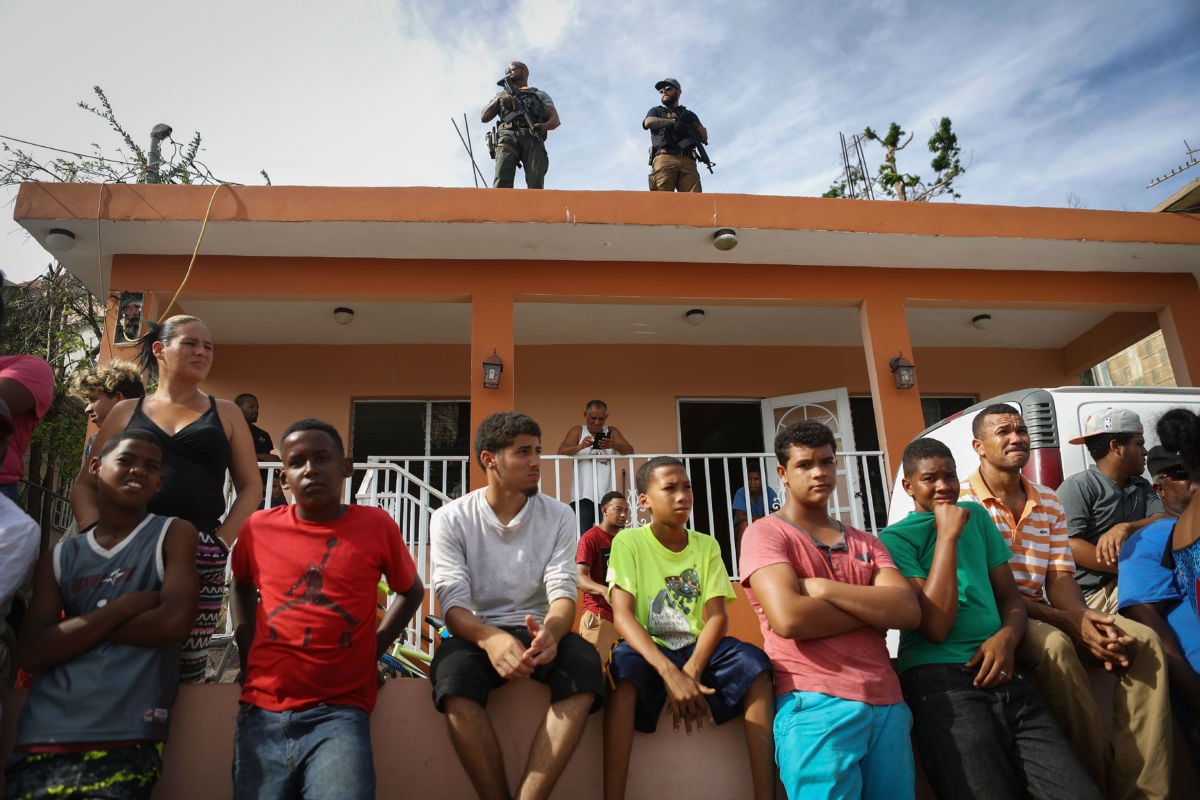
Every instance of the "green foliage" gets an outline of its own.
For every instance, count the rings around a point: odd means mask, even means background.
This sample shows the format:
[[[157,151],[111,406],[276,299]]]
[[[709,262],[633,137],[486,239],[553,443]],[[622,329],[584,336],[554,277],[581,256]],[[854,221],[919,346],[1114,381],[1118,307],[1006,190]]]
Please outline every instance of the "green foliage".
[[[87,423],[82,403],[68,394],[69,379],[79,369],[94,365],[103,326],[103,307],[79,280],[59,264],[51,264],[44,275],[24,285],[4,287],[4,322],[0,337],[0,353],[37,355],[49,362],[55,377],[55,396],[46,414],[34,430],[27,453],[29,463],[26,478],[31,485],[26,508],[35,519],[41,520],[44,533],[49,531],[53,497],[40,489],[60,490],[60,483],[73,477],[81,460]]]
[[[886,196],[904,201],[928,201],[945,194],[955,199],[961,198],[953,184],[954,180],[966,171],[960,160],[960,148],[949,117],[942,117],[927,143],[929,152],[934,155],[929,164],[935,173],[930,180],[923,180],[919,174],[900,172],[896,155],[912,141],[913,134],[905,131],[895,122],[891,123],[885,135],[881,136],[869,126],[863,130],[862,139],[878,143],[884,150],[883,161],[873,182]],[[858,187],[866,185],[870,179],[855,167],[851,167],[848,181],[834,182],[822,197],[842,198],[862,194]]]

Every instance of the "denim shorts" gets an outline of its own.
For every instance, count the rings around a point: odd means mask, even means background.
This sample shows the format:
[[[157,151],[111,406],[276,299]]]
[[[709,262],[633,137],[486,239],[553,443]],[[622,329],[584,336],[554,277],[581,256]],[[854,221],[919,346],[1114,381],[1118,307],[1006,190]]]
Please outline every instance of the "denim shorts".
[[[68,753],[38,753],[18,752],[9,757],[6,770],[7,776],[4,797],[10,800],[46,800],[53,798],[84,796],[98,800],[148,800],[161,773],[160,744],[142,744]]]
[[[462,639],[450,638],[441,642],[436,650],[430,669],[434,703],[439,711],[444,712],[445,698],[449,696],[463,697],[486,707],[489,692],[508,682],[497,673],[483,648]],[[531,678],[549,686],[552,704],[577,694],[590,693],[595,697],[590,712],[598,711],[603,705],[606,690],[604,677],[596,649],[576,633],[567,633],[558,644],[556,657],[551,663],[537,666]],[[527,647],[531,641],[528,629],[505,629]]]
[[[714,694],[705,695],[715,723],[720,724],[744,714],[743,697],[758,676],[771,671],[770,661],[762,650],[732,637],[725,637],[718,645],[701,676],[701,683],[716,690]],[[654,732],[668,696],[663,680],[638,652],[625,641],[614,648],[611,662],[614,682],[627,681],[635,686],[637,696],[634,729],[645,734]],[[673,651],[659,645],[664,655],[681,669],[695,650],[695,644]]]
[[[306,797],[374,798],[375,776],[367,711],[352,706],[323,704],[303,710],[274,712],[243,703],[239,707],[234,745],[233,779],[235,800],[281,800]]]

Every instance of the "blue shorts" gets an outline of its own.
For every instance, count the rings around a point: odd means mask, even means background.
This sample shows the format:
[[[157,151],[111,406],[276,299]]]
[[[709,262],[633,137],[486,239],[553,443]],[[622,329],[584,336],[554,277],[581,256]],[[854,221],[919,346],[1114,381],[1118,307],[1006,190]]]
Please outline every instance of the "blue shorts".
[[[911,800],[915,795],[915,768],[910,737],[913,716],[905,702],[877,706],[814,692],[793,691],[777,697],[774,727],[776,757],[781,779],[790,800],[825,800],[829,798],[861,798],[865,800]]]
[[[460,696],[485,706],[491,690],[498,688],[508,682],[497,673],[484,649],[465,640],[451,637],[439,643],[429,670],[435,706],[441,712],[445,711],[444,704],[446,696]],[[594,698],[590,714],[602,708],[606,692],[605,681],[596,649],[576,633],[568,633],[559,641],[556,656],[552,663],[536,666],[531,678],[549,686],[552,704],[579,693],[592,693]],[[527,647],[531,641],[528,629],[505,629]]]
[[[718,645],[701,676],[701,683],[716,690],[714,694],[706,696],[714,721],[719,724],[742,715],[744,710],[742,700],[754,680],[762,673],[770,674],[771,664],[763,650],[732,637],[725,637]],[[631,682],[636,689],[635,730],[645,733],[654,732],[668,696],[663,680],[638,652],[625,641],[613,649],[611,665],[614,680]],[[681,670],[696,649],[694,644],[677,650],[671,650],[659,645],[659,649]]]

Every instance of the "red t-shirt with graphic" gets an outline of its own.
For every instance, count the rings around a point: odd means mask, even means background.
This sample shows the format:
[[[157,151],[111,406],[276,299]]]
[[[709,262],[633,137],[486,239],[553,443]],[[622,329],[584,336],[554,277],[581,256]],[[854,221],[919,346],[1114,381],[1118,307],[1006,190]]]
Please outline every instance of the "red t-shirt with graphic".
[[[271,711],[297,710],[321,704],[350,705],[371,712],[377,695],[376,634],[377,585],[382,574],[398,594],[411,588],[417,571],[396,523],[386,512],[374,507],[349,505],[344,515],[330,522],[306,522],[297,517],[294,504],[253,513],[243,526],[230,558],[233,574],[239,582],[255,584],[260,593],[253,644],[249,654],[241,701]]]

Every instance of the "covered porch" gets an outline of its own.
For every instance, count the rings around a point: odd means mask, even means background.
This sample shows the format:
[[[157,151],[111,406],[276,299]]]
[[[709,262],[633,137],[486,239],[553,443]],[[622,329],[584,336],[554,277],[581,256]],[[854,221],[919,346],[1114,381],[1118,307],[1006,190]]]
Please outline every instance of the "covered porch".
[[[356,457],[466,455],[477,422],[494,410],[517,408],[541,422],[545,452],[551,453],[591,398],[608,402],[610,418],[640,453],[767,452],[773,429],[794,406],[823,405],[842,426],[842,450],[883,452],[888,473],[903,446],[945,402],[976,400],[1021,387],[1077,384],[1082,371],[1156,329],[1162,329],[1178,382],[1188,386],[1200,375],[1200,228],[1194,215],[721,195],[665,196],[627,192],[536,192],[445,189],[25,184],[14,216],[43,243],[52,229],[71,231],[73,247],[54,254],[100,296],[112,298],[103,358],[132,355],[113,339],[121,292],[144,293],[146,318],[157,318],[178,290],[172,313],[193,313],[210,323],[218,353],[206,389],[224,397],[252,391],[263,406],[259,424],[275,434],[304,415],[328,419],[342,430]],[[916,388],[897,389],[888,362],[900,353],[916,364]],[[484,388],[481,363],[495,353],[505,364],[498,389]],[[737,231],[736,249],[716,250],[713,234],[724,227]],[[415,428],[389,440],[409,411]],[[354,310],[348,325],[334,319],[336,307]],[[372,406],[385,412],[381,424],[365,424]],[[202,228],[206,231],[190,275],[187,268]],[[702,324],[688,324],[692,309],[703,310]],[[990,328],[971,324],[981,314],[990,316]],[[758,425],[743,413],[757,404]]]

